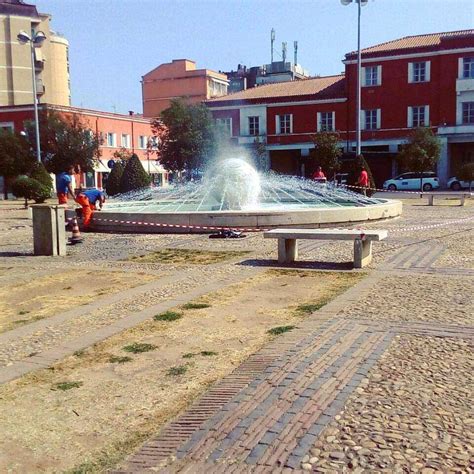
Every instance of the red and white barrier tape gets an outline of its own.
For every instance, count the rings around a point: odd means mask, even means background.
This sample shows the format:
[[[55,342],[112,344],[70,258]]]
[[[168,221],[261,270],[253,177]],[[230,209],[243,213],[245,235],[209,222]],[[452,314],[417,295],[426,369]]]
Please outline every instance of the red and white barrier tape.
[[[449,225],[462,223],[474,220],[474,216],[469,216],[471,217],[454,220],[451,220],[446,222],[435,224],[415,226],[408,227],[397,229],[392,230],[391,233],[404,232],[422,230],[441,227],[449,226]]]
[[[272,229],[266,228],[251,228],[234,226],[232,227],[206,226],[190,225],[172,224],[147,222],[97,218],[92,218],[95,221],[109,222],[119,224],[141,225],[146,226],[168,228],[178,228],[202,230],[209,230],[216,231],[233,229],[248,232],[252,232],[267,231]],[[390,230],[390,233],[406,232],[420,230],[442,227],[467,222],[474,220],[474,216],[455,220],[448,220],[450,221],[434,224],[414,226]],[[361,239],[365,239],[365,234],[363,229],[357,228],[351,230],[359,230],[361,233]],[[331,228],[337,230],[340,228]]]
[[[112,219],[106,219],[93,217],[93,221],[112,222],[112,223],[127,224],[149,226],[155,227],[172,228],[183,228],[187,229],[208,230],[218,231],[221,230],[228,230],[233,229],[241,231],[250,232],[266,231],[271,229],[263,228],[253,228],[234,226],[230,227],[210,226],[186,225],[177,224],[157,223],[137,221],[133,221]]]
[[[420,195],[421,198],[423,194],[432,193],[433,191],[434,190],[428,191],[414,191],[400,190],[396,189],[396,190],[383,189],[375,188],[371,188],[354,185],[338,185],[338,187],[345,188],[350,190],[351,188],[358,189],[364,189],[372,191],[381,192],[395,193],[414,194]],[[453,195],[453,197],[459,197],[459,195]],[[469,193],[469,190],[465,192]]]

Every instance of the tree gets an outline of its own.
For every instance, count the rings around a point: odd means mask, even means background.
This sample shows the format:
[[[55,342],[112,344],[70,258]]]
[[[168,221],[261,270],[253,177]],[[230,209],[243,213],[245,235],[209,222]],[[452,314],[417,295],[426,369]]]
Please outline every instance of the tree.
[[[339,144],[339,134],[335,132],[331,132],[321,131],[323,132],[318,132],[311,137],[314,144],[314,148],[309,155],[315,160],[317,166],[321,166],[324,172],[329,176],[333,175],[340,169],[340,163],[339,159],[342,155],[342,151]]]
[[[458,174],[458,178],[463,181],[469,182],[469,189],[471,192],[472,188],[472,184],[474,181],[474,162],[470,162],[472,163],[467,163],[463,165],[460,169]]]
[[[32,166],[31,172],[29,174],[30,177],[38,181],[48,189],[52,192],[53,186],[53,181],[50,175],[47,171],[43,163],[37,162]]]
[[[127,163],[124,170],[121,178],[120,187],[120,192],[124,193],[145,188],[150,185],[150,178],[144,169],[137,155],[133,154],[130,159]]]
[[[441,143],[430,128],[423,127],[413,130],[409,136],[407,144],[403,145],[399,154],[398,159],[403,166],[407,169],[414,172],[419,173],[420,181],[420,190],[423,190],[423,172],[429,171],[434,169],[440,157],[441,147]]]
[[[117,160],[119,160],[122,162],[126,162],[131,158],[132,154],[132,152],[127,149],[128,148],[122,147],[118,150],[117,150],[113,153],[113,157]]]
[[[13,178],[29,171],[35,160],[33,155],[29,152],[29,148],[27,140],[19,134],[8,130],[0,129],[0,174],[3,178],[4,184],[4,198],[8,200],[8,187],[9,181]]]
[[[114,166],[111,171],[110,175],[108,177],[106,185],[106,191],[109,196],[113,196],[120,193],[120,185],[122,177],[124,170],[124,166],[121,161],[116,161]]]
[[[51,190],[46,186],[37,180],[33,178],[25,176],[20,176],[13,182],[12,187],[12,192],[16,197],[25,199],[25,208],[29,207],[28,206],[28,200],[33,200],[37,203],[42,203],[51,196]]]
[[[68,115],[60,114],[52,110],[40,113],[40,138],[42,154],[42,159],[48,171],[57,174],[66,170],[72,165],[77,166],[78,164],[83,172],[92,172],[97,161],[100,156],[100,148],[101,140],[98,135],[91,130],[84,122],[80,116],[76,114]],[[34,137],[34,128],[32,122],[27,125],[27,133],[29,137]]]
[[[207,107],[202,104],[188,105],[181,99],[173,99],[169,108],[163,111],[160,118],[153,121],[152,127],[155,137],[159,138],[157,146],[162,166],[169,171],[176,172],[202,170],[205,164],[214,154],[216,144],[213,125],[210,113]],[[157,136],[160,131],[162,136]]]

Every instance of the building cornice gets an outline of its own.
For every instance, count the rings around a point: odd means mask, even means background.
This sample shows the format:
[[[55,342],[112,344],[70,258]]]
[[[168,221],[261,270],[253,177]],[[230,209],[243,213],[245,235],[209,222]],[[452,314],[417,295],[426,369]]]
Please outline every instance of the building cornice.
[[[474,47],[469,47],[467,48],[459,48],[447,50],[437,51],[433,51],[418,53],[410,53],[385,56],[372,57],[366,58],[362,57],[362,63],[377,62],[414,58],[426,57],[444,55],[452,54],[469,53],[474,53]],[[343,60],[342,62],[347,65],[348,64],[357,64],[357,60],[351,60]]]
[[[298,101],[274,102],[254,103],[242,105],[215,106],[210,103],[206,103],[210,108],[212,110],[229,110],[246,108],[263,107],[272,108],[284,106],[312,105],[334,103],[343,103],[347,101],[347,98],[337,98],[335,99],[307,100]]]

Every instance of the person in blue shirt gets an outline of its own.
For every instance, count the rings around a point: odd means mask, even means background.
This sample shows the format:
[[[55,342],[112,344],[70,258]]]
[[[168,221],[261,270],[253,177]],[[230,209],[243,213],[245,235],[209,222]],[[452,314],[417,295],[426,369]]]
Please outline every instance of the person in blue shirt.
[[[56,176],[56,190],[59,204],[68,204],[68,193],[75,200],[74,192],[72,186],[72,176],[75,170],[73,166],[69,166],[68,170],[57,175]]]
[[[95,188],[94,188],[79,192],[75,199],[77,203],[82,206],[82,216],[84,228],[87,228],[90,224],[94,211],[97,210],[96,205],[101,209],[105,200],[105,193]]]

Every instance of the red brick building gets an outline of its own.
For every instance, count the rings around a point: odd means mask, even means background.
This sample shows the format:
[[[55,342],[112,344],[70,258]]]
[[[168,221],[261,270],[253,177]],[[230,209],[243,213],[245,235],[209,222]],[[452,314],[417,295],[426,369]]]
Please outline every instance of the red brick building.
[[[455,174],[461,164],[474,160],[474,30],[468,30],[406,37],[362,50],[362,71],[361,75],[362,95],[361,108],[362,150],[368,158],[378,184],[397,172],[396,154],[410,131],[417,126],[430,126],[442,142],[442,154],[437,170],[441,182],[445,183],[450,176]],[[342,146],[347,153],[355,150],[357,70],[356,51],[345,55],[345,74],[262,86],[208,101],[214,117],[239,144],[252,144],[257,136],[267,142],[268,166],[276,171],[290,174],[307,175],[311,164],[307,157],[312,146],[311,134],[318,130],[334,130],[339,132]]]
[[[148,152],[147,146],[152,134],[149,120],[139,115],[131,113],[129,115],[112,113],[72,107],[41,104],[38,110],[43,111],[52,110],[64,115],[77,115],[92,131],[100,136],[102,143],[100,147],[101,157],[94,173],[84,173],[76,178],[76,184],[88,187],[97,186],[101,189],[104,179],[110,171],[108,163],[113,157],[114,152],[124,148],[132,153],[136,153],[145,168],[152,176],[155,184],[162,185],[167,183],[168,175],[156,160],[156,155]],[[12,106],[0,107],[0,127],[13,129],[22,132],[25,128],[25,122],[35,119],[33,105],[25,105],[23,106]]]

